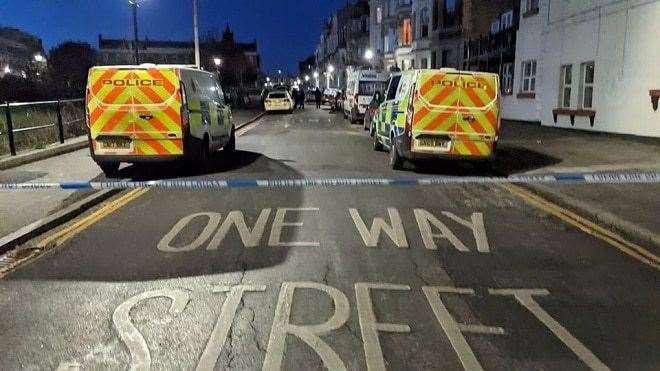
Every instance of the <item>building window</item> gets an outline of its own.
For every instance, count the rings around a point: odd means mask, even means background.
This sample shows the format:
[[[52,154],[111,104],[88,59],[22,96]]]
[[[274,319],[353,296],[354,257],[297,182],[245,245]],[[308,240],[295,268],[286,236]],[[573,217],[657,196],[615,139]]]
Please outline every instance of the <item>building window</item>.
[[[514,65],[513,63],[504,63],[502,66],[501,77],[502,81],[501,82],[501,90],[503,94],[512,94],[513,92]]]
[[[593,88],[594,82],[595,66],[594,62],[587,62],[581,64],[581,79],[580,98],[581,108],[586,109],[593,109]]]
[[[396,14],[396,10],[397,0],[389,0],[388,5],[388,16],[393,16]]]
[[[437,62],[437,54],[434,50],[431,55],[431,68],[436,68],[438,67]]]
[[[513,11],[511,10],[506,12],[502,14],[501,18],[500,27],[501,30],[505,30],[511,28],[513,25]]]
[[[538,14],[539,10],[539,1],[537,0],[525,0],[524,3],[523,16],[527,16],[531,15]]]
[[[522,64],[522,69],[523,73],[522,76],[521,93],[535,93],[536,79],[536,73],[537,63],[534,59],[530,61],[524,61]]]
[[[560,79],[559,102],[559,108],[569,108],[571,105],[572,81],[572,65],[562,65],[561,68]]]
[[[439,0],[434,0],[433,3],[433,12],[432,16],[433,28],[435,30],[438,28],[439,24]]]
[[[442,50],[441,59],[441,67],[450,67],[449,65],[450,53],[451,55],[451,50],[447,49],[443,49],[445,50]]]
[[[381,24],[382,20],[382,7],[377,7],[376,12],[376,22],[377,24]]]
[[[443,17],[443,27],[445,28],[458,26],[461,22],[461,0],[444,0]]]
[[[490,33],[493,34],[497,34],[500,30],[500,20],[498,19],[496,20],[494,20],[491,24]]]
[[[430,24],[429,13],[428,8],[423,8],[420,13],[420,29],[421,35],[419,35],[423,38],[427,38],[429,34],[429,22]]]
[[[425,69],[429,68],[428,64],[428,60],[427,58],[423,58],[422,57],[421,62],[420,68]]]
[[[411,19],[407,18],[403,20],[401,33],[400,44],[401,45],[410,45],[412,42],[412,28]]]

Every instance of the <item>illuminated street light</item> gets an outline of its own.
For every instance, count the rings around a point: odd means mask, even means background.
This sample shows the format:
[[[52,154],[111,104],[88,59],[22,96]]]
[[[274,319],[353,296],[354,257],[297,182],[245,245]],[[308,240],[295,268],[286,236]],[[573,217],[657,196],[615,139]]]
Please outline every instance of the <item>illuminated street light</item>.
[[[308,82],[310,79],[309,75],[305,75],[304,78],[305,82]]]
[[[269,82],[271,81],[270,77],[266,77],[266,81]]]
[[[335,69],[333,65],[328,65],[327,70],[331,75],[333,73]]]
[[[374,58],[374,54],[372,50],[368,49],[365,52],[364,57],[368,62],[372,62],[370,61]]]
[[[8,65],[4,67],[4,73],[7,74],[11,73],[11,69],[10,69],[9,65]]]
[[[218,67],[221,65],[222,61],[222,59],[217,57],[216,57],[212,59],[214,60],[213,61],[217,68]]]
[[[36,54],[34,57],[34,60],[37,62],[42,62],[44,61],[44,57],[40,54]]]
[[[315,70],[313,74],[314,78],[318,79],[319,75],[320,74],[316,71]]]

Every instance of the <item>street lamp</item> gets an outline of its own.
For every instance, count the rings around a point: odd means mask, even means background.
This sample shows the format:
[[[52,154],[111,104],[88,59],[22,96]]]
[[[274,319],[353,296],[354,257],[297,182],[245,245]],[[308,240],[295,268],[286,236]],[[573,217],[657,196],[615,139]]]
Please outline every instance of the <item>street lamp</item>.
[[[305,75],[304,78],[305,82],[309,82],[310,78],[309,75]]]
[[[44,59],[43,55],[39,54],[37,54],[34,56],[34,60],[37,62],[43,62],[44,60]]]
[[[326,75],[326,88],[330,88],[330,81],[331,75],[334,71],[335,70],[334,66],[330,64],[329,66],[328,64]]]
[[[8,65],[4,67],[4,70],[3,70],[5,74],[7,74],[11,73],[11,69],[10,69],[9,65]]]
[[[222,63],[222,59],[218,57],[214,57],[213,60],[214,66],[215,64],[217,77],[219,79],[220,77],[219,68]]]
[[[371,63],[374,57],[374,54],[372,50],[368,49],[365,52],[364,57],[371,66]]]
[[[314,71],[313,74],[313,76],[315,80],[316,84],[316,88],[319,88],[319,75],[318,71]]]
[[[128,2],[132,8],[133,21],[134,41],[133,46],[134,50],[134,54],[135,64],[138,65],[139,63],[139,59],[138,42],[139,44],[138,35],[138,25],[137,16],[138,0],[129,0]]]

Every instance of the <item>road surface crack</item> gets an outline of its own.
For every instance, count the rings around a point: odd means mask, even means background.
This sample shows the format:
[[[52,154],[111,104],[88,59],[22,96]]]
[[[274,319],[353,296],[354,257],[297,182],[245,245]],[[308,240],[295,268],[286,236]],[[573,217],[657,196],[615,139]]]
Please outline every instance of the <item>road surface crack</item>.
[[[411,255],[407,255],[409,260],[413,266],[413,272],[417,278],[427,285],[431,285],[430,284],[426,278],[420,273],[419,269],[420,269],[419,265],[414,259]]]

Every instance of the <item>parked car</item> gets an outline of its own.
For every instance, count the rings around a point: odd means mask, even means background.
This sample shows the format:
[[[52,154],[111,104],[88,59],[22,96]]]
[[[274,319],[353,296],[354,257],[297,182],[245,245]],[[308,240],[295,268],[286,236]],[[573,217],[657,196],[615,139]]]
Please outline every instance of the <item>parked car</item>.
[[[337,92],[339,92],[339,89],[333,88],[326,88],[323,92],[322,100],[322,104],[327,104],[332,106],[334,103]]]
[[[380,105],[378,117],[375,121],[374,150],[386,148],[390,151],[390,166],[394,169],[401,169],[405,160],[432,159],[445,158],[470,160],[482,165],[488,165],[495,152],[499,133],[500,121],[499,78],[497,74],[449,69],[438,70],[409,70],[391,77],[384,102]]]
[[[277,90],[269,93],[265,101],[265,111],[268,112],[284,111],[289,113],[293,112],[295,105],[290,93],[286,90]]]

